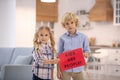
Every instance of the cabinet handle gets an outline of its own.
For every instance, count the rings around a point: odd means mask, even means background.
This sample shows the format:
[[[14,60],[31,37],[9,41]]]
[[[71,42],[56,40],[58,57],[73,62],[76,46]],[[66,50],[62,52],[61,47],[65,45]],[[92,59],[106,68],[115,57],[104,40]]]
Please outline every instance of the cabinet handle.
[[[119,72],[119,70],[114,70],[117,72]]]
[[[116,61],[118,61],[117,57],[115,60]]]

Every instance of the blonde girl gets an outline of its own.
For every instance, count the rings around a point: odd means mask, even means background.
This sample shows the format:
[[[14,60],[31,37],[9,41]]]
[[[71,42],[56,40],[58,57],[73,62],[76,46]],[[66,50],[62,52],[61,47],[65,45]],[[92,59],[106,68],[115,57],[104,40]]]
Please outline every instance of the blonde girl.
[[[53,64],[57,64],[59,61],[59,59],[54,59],[54,54],[56,53],[55,46],[55,42],[52,34],[49,27],[45,26],[41,26],[36,32],[34,36],[34,40],[33,41],[34,45],[33,56],[34,61],[33,64],[33,80],[53,80],[53,68],[54,68]]]

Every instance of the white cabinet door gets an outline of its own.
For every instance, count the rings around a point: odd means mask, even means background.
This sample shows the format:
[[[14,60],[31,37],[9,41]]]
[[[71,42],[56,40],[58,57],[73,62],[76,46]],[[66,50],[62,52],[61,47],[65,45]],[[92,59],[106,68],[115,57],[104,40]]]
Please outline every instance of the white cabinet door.
[[[108,75],[113,76],[120,76],[120,66],[116,65],[108,65],[108,69],[107,67],[108,71],[107,70],[108,74]]]
[[[107,59],[108,62],[106,63],[111,64],[115,64],[113,65],[117,64],[115,65],[120,65],[120,50],[118,49],[111,49],[107,52],[109,52],[108,61]]]

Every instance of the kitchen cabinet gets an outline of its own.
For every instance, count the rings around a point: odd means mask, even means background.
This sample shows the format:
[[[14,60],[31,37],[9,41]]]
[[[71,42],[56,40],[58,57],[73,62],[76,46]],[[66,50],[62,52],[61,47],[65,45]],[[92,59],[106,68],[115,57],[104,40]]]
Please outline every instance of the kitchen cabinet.
[[[120,49],[112,49],[108,50],[108,52],[109,54],[107,66],[107,68],[108,66],[107,71],[110,76],[113,76],[120,77]]]
[[[109,51],[108,64],[120,65],[120,49],[109,49],[111,50],[107,50]]]
[[[114,25],[120,25],[120,0],[115,0],[113,1],[114,11]]]
[[[53,3],[49,3],[41,2],[41,0],[36,0],[36,20],[37,22],[41,21],[48,22],[57,22],[58,18],[58,0],[55,1],[57,2]]]
[[[110,76],[119,77],[120,75],[120,66],[118,65],[111,65],[107,67],[107,70],[109,71],[107,71]]]
[[[88,70],[86,70],[92,78],[92,79],[97,80],[119,80],[120,78],[120,48],[115,48],[117,49],[113,48],[114,49],[110,48],[105,48],[107,49],[99,49],[95,51],[95,52],[91,54],[91,58],[92,57],[90,61],[88,58],[87,69]]]
[[[89,15],[89,20],[92,21],[113,21],[113,8],[111,2],[111,0],[96,0],[96,2],[92,9],[90,10]]]

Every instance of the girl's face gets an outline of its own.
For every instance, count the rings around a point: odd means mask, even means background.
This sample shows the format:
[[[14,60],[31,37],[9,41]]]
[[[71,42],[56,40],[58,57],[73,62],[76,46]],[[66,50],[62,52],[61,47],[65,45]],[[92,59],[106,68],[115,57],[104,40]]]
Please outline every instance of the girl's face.
[[[71,34],[73,34],[75,32],[76,28],[76,22],[74,21],[70,21],[66,22],[64,26],[67,31]]]
[[[44,29],[40,31],[39,34],[39,39],[42,44],[46,44],[50,38],[50,35],[48,30]]]

